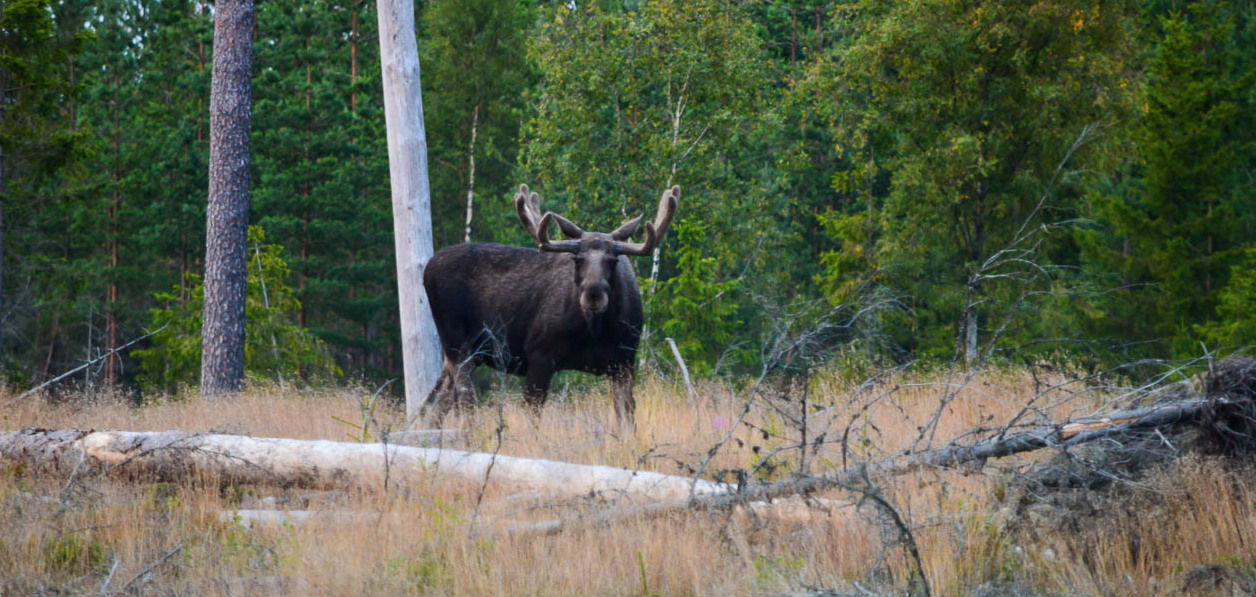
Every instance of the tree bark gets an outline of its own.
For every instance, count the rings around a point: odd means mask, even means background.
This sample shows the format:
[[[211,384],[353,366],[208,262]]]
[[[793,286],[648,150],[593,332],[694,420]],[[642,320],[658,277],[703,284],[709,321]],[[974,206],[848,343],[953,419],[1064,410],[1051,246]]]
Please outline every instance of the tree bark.
[[[6,272],[4,256],[5,240],[4,199],[7,195],[5,173],[5,157],[4,150],[0,146],[0,374],[2,374],[5,350],[4,343],[6,324],[4,293],[4,276]],[[5,100],[7,83],[2,69],[0,69],[0,105],[4,104]]]
[[[358,48],[359,34],[358,11],[356,2],[352,11],[352,24],[350,40],[351,48],[351,56],[350,85],[352,90],[356,82],[358,66]],[[355,89],[351,92],[350,101],[351,114],[356,114],[357,94]]]
[[[247,275],[246,253],[250,176],[251,69],[254,8],[252,0],[222,0],[215,5],[215,24],[210,109],[210,155],[206,242],[206,256],[201,389],[203,395],[217,395],[239,391],[244,374],[245,322],[245,295]]]
[[[422,282],[424,269],[433,252],[430,193],[420,77],[412,0],[378,0],[377,6],[394,225],[407,416],[414,419],[440,373],[441,359],[439,340]]]
[[[6,272],[4,260],[5,236],[4,205],[4,199],[7,195],[5,188],[4,171],[4,152],[0,147],[0,365],[4,360],[4,339],[6,327],[6,322],[4,294],[4,276]],[[0,80],[0,101],[3,101],[3,82]]]
[[[120,357],[116,352],[119,341],[119,318],[117,312],[119,297],[119,287],[117,282],[119,262],[119,224],[120,196],[119,191],[121,172],[116,167],[112,173],[113,192],[107,213],[109,230],[106,245],[109,261],[110,280],[106,290],[105,311],[106,324],[104,349],[108,355],[103,365],[103,379],[107,393],[112,393],[118,384],[121,365]],[[118,111],[121,109],[115,106],[113,140],[114,160],[120,159],[120,136]]]

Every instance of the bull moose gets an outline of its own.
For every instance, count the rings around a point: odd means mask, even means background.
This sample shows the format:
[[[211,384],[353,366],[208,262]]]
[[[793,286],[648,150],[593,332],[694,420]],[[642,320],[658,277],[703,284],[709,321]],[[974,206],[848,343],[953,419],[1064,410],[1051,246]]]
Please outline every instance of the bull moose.
[[[675,185],[662,194],[654,221],[646,223],[643,243],[630,242],[644,215],[631,219],[609,233],[587,232],[553,211],[541,215],[539,195],[522,184],[513,199],[522,226],[536,241],[540,250],[483,243],[466,243],[442,249],[426,264],[424,284],[442,346],[444,368],[424,405],[424,415],[442,418],[453,405],[470,406],[474,400],[469,375],[480,363],[524,378],[524,401],[538,410],[546,401],[551,378],[556,372],[570,369],[608,376],[619,423],[633,424],[635,405],[633,394],[636,355],[643,324],[642,300],[628,256],[650,255],[664,238],[678,204],[680,188]],[[567,240],[550,241],[549,224],[556,223]]]

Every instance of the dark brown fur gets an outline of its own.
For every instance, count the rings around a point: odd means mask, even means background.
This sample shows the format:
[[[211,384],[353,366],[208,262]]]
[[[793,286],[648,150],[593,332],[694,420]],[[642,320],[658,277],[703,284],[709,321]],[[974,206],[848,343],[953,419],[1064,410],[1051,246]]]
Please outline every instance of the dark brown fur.
[[[516,201],[521,221],[543,250],[477,243],[457,245],[439,251],[425,267],[424,284],[443,348],[444,368],[424,407],[424,416],[442,417],[455,404],[470,406],[474,402],[469,375],[480,363],[525,378],[524,397],[529,404],[539,409],[545,402],[552,376],[560,370],[575,370],[609,376],[618,420],[632,424],[635,408],[633,390],[636,354],[643,324],[642,300],[628,256],[648,254],[665,232],[676,205],[679,188],[665,192],[656,221],[647,224],[647,242],[640,244],[628,243],[642,218],[636,218],[610,233],[585,232],[555,213],[540,217],[538,198],[522,187]],[[550,243],[545,228],[551,220],[557,223],[568,240]]]

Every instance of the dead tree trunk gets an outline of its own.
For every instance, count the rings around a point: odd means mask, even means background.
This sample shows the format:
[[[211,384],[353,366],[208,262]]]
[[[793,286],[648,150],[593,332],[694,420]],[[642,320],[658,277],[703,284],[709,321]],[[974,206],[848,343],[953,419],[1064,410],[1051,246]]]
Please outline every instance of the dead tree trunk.
[[[254,9],[252,0],[223,0],[215,5],[215,24],[210,106],[210,155],[206,242],[205,290],[202,349],[201,390],[204,395],[232,393],[240,389],[244,373],[245,339],[245,296],[247,276],[247,258],[246,254],[250,175],[251,68]]]
[[[434,387],[441,368],[440,344],[422,282],[424,269],[433,252],[430,193],[420,77],[412,0],[378,0],[377,7],[393,211],[407,416],[414,419],[430,390]]]
[[[0,458],[22,464],[26,469],[51,474],[89,471],[164,479],[182,479],[209,476],[236,482],[320,488],[341,488],[352,485],[381,488],[386,478],[391,483],[416,483],[427,475],[481,484],[488,474],[489,486],[510,491],[528,489],[568,497],[600,492],[612,497],[631,497],[654,501],[674,499],[691,494],[726,493],[729,485],[651,472],[481,453],[403,446],[394,444],[315,441],[209,434],[192,434],[180,431],[144,432],[28,429],[16,432],[0,432]]]

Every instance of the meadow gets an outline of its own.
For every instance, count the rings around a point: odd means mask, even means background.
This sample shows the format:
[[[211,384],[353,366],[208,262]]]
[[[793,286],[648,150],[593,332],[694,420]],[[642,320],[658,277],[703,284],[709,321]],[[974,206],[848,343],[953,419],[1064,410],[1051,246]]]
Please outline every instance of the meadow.
[[[495,532],[508,526],[616,508],[616,496],[561,498],[530,492],[516,494],[433,478],[410,486],[370,487],[353,484],[331,492],[235,485],[204,477],[173,482],[111,475],[46,476],[0,461],[0,595],[60,594],[337,595],[922,595],[1099,595],[1230,594],[1225,587],[1248,587],[1255,558],[1256,479],[1249,464],[1189,456],[1145,475],[1085,494],[1087,508],[1064,513],[1036,501],[1023,473],[1052,454],[1044,450],[951,470],[931,470],[815,493],[782,509],[684,512],[653,518],[631,517],[606,526],[578,526],[551,536]],[[461,432],[456,448],[512,455],[756,483],[880,461],[903,451],[941,447],[978,429],[1059,420],[1108,409],[1130,395],[1130,389],[1081,383],[1059,372],[1015,369],[978,373],[901,373],[855,382],[834,373],[817,375],[805,384],[709,383],[690,390],[652,374],[639,381],[636,434],[617,426],[605,385],[592,383],[562,389],[537,418],[509,391],[492,393],[480,409],[444,421]],[[224,399],[166,398],[142,405],[92,394],[32,398],[11,406],[0,417],[1,432],[33,427],[208,432],[285,438],[371,441],[406,425],[402,407],[384,400],[367,405],[373,389],[296,390],[264,386]],[[240,508],[323,512],[307,520],[251,524],[230,514]],[[1195,592],[1202,573],[1211,593]],[[801,441],[804,411],[809,441]]]

